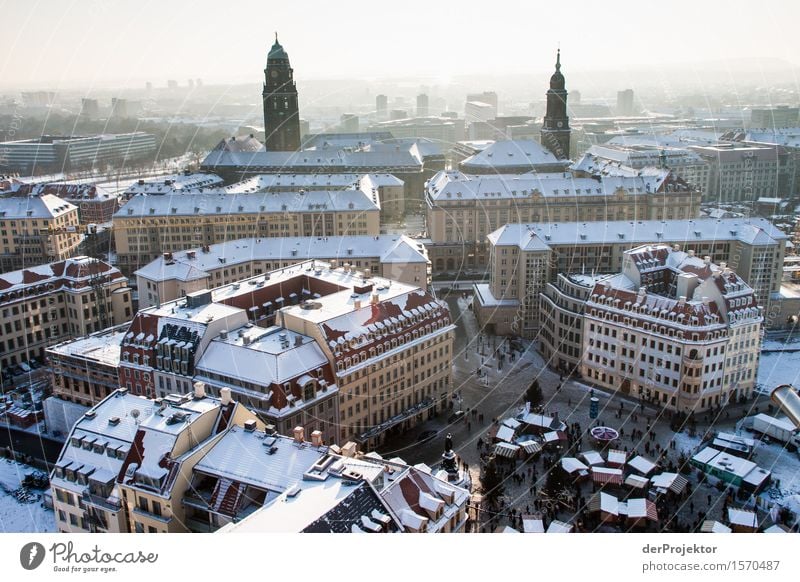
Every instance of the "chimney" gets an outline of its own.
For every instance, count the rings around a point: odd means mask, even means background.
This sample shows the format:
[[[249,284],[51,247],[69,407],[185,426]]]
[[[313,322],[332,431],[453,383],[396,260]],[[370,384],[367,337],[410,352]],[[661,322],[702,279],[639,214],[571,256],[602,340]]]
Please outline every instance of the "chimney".
[[[293,433],[295,442],[300,443],[304,442],[304,428],[301,426],[297,426],[293,429]]]
[[[703,260],[704,260],[705,265],[707,265],[707,266],[711,264],[711,257],[709,256],[704,256]]]
[[[685,305],[686,301],[686,296],[682,295],[679,297],[678,304],[680,306],[681,306]]]
[[[678,252],[679,252],[681,247],[680,246],[679,244],[674,244],[673,247],[673,251]]]
[[[323,436],[321,430],[314,430],[311,434],[311,440],[312,444],[316,447],[321,447],[323,444]]]
[[[379,303],[379,295],[376,293],[372,293],[371,296],[371,303],[374,305]]]
[[[206,395],[205,387],[205,383],[199,381],[194,383],[193,388],[194,386],[194,399],[203,399]]]
[[[355,299],[354,302],[354,309],[357,310],[361,308],[361,300],[359,299]]]
[[[726,271],[727,267],[727,263],[725,262],[721,262],[720,261],[719,266],[723,271]]]
[[[220,390],[220,394],[221,404],[225,406],[229,405],[232,401],[230,388],[225,387]]]
[[[708,297],[704,296],[702,297],[702,301],[705,306],[709,306],[710,304],[710,300]]]
[[[695,251],[693,249],[689,249],[691,250],[687,251],[687,255],[690,257],[694,257],[695,255]]]
[[[302,336],[298,335],[295,336],[294,346],[297,347],[301,346],[303,341],[303,340]]]

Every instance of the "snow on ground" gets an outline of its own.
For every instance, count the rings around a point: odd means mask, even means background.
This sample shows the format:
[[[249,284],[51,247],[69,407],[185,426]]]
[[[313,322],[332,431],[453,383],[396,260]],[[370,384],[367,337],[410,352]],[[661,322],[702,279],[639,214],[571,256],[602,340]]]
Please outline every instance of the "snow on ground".
[[[778,352],[762,353],[758,370],[757,381],[760,391],[767,393],[779,385],[784,384],[791,384],[796,387],[800,387],[800,351],[796,352]]]
[[[7,492],[18,488],[26,474],[34,469],[26,465],[5,459],[0,459],[0,532],[4,533],[41,532],[56,532],[54,513],[51,509],[44,508],[41,500],[29,504],[21,503]],[[42,494],[41,490],[31,490],[35,494]]]

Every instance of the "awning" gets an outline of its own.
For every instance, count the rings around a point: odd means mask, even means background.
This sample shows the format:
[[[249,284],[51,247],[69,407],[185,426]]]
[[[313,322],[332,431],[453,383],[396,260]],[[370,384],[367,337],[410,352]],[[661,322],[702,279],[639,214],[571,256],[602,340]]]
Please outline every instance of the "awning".
[[[509,458],[513,458],[517,456],[517,453],[520,447],[509,443],[501,442],[496,445],[495,450],[495,454],[499,456]]]
[[[525,441],[523,442],[519,442],[518,444],[526,454],[534,454],[539,453],[542,449],[541,444],[535,441]]]

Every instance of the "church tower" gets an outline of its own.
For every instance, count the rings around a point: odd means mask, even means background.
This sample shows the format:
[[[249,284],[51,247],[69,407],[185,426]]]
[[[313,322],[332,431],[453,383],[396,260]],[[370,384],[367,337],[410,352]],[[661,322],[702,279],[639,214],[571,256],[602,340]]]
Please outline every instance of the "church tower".
[[[293,70],[290,65],[288,55],[278,41],[276,32],[275,42],[269,51],[266,67],[264,71],[265,77],[262,94],[266,142],[265,146],[267,151],[297,151],[300,147],[300,132],[297,91],[293,76]]]
[[[560,49],[558,50],[554,74],[550,78],[550,88],[547,92],[547,100],[546,111],[541,132],[541,143],[559,159],[568,159],[570,155],[570,136],[569,119],[567,113],[567,94],[564,77],[560,70]]]

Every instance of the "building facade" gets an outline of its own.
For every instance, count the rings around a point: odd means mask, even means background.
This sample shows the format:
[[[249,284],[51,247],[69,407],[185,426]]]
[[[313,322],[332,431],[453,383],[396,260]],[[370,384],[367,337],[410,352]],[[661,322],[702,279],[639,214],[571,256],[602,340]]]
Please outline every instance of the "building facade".
[[[758,303],[767,315],[767,327],[782,322],[770,317],[773,303],[781,288],[787,236],[765,218],[748,219],[717,219],[549,223],[545,224],[508,224],[489,235],[489,283],[476,285],[473,309],[480,323],[494,333],[534,337],[539,333],[542,295],[548,282],[557,282],[559,273],[585,275],[616,273],[621,269],[625,252],[642,244],[676,244],[698,256],[709,256],[733,268],[754,291]]]
[[[12,196],[0,198],[0,268],[4,271],[67,259],[73,255],[81,241],[78,208],[74,205],[50,194],[39,196]]]
[[[220,193],[145,195],[136,195],[114,215],[113,222],[118,264],[124,272],[133,272],[164,253],[174,252],[194,246],[210,245],[251,236],[260,238],[310,236],[317,237],[351,235],[378,235],[380,230],[380,202],[377,191],[368,194],[361,190],[326,191],[218,194]]]
[[[642,399],[670,410],[685,412],[715,408],[752,396],[759,359],[763,315],[752,290],[738,275],[723,263],[717,266],[709,258],[674,249],[666,245],[647,245],[626,252],[621,273],[596,282],[585,307],[581,372],[584,378],[599,386]]]
[[[701,194],[666,170],[653,169],[638,175],[596,175],[592,177],[581,177],[561,173],[490,176],[465,175],[459,172],[440,172],[426,184],[427,211],[426,216],[427,233],[431,242],[428,249],[434,272],[448,272],[485,267],[490,259],[491,242],[487,242],[487,235],[509,223],[620,221],[691,219],[699,214]]]
[[[152,156],[156,151],[155,135],[142,132],[135,132],[124,134],[107,134],[92,136],[42,136],[41,138],[11,141],[0,143],[0,170],[5,171],[33,175],[98,167],[103,169],[107,165],[121,167]]]
[[[753,202],[762,197],[774,197],[778,195],[778,151],[776,147],[728,143],[722,143],[714,145],[689,147],[707,162],[709,169],[708,185],[704,195],[704,202],[730,203],[735,202]]]
[[[339,268],[317,261],[306,261],[214,289],[190,293],[184,298],[139,311],[122,340],[119,383],[133,393],[152,397],[187,390],[193,380],[205,381],[211,394],[227,388],[264,418],[281,427],[301,426],[309,433],[318,429],[329,443],[356,440],[371,447],[382,441],[389,432],[409,428],[449,408],[452,389],[452,351],[454,331],[446,305],[421,287],[377,277],[370,271],[353,269],[349,263]]]
[[[47,347],[71,337],[81,336],[129,321],[132,316],[131,291],[124,276],[108,263],[83,256],[27,269],[3,273],[0,277],[0,310],[3,333],[0,339],[0,362],[4,368],[34,359],[43,360]]]

